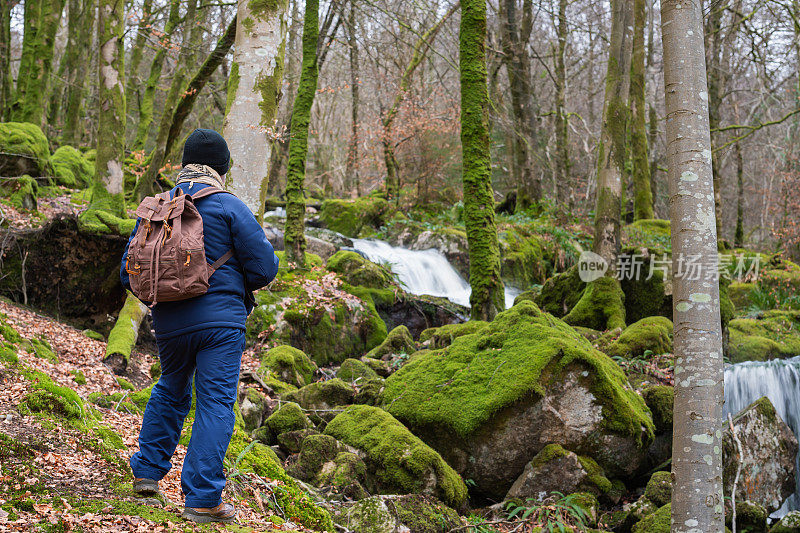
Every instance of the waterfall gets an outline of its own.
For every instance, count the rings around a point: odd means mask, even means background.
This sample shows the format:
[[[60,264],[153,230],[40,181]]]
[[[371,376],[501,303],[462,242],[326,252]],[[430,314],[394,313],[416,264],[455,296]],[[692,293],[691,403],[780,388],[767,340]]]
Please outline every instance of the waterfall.
[[[728,413],[734,416],[753,402],[764,396],[769,398],[781,418],[791,429],[795,436],[800,436],[800,356],[785,360],[775,360],[764,362],[747,362],[726,366],[724,374],[725,389],[724,402],[724,416],[726,420]],[[790,511],[800,509],[800,471],[800,463],[796,462],[796,490],[772,517],[781,517]]]
[[[470,285],[453,267],[442,253],[437,249],[419,250],[410,250],[405,248],[392,246],[383,241],[373,240],[353,239],[353,247],[375,263],[386,264],[397,277],[407,291],[413,294],[445,297],[455,303],[469,307]],[[521,291],[513,287],[506,286],[505,291],[506,309],[512,305],[515,298]]]

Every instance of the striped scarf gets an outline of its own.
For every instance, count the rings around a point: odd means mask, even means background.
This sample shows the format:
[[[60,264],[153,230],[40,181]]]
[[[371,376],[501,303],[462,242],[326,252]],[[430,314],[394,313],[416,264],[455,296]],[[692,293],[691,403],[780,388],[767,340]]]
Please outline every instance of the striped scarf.
[[[176,185],[187,182],[192,183],[201,183],[217,187],[221,189],[225,189],[224,182],[221,176],[215,170],[208,166],[199,164],[188,164],[183,167],[178,176]]]

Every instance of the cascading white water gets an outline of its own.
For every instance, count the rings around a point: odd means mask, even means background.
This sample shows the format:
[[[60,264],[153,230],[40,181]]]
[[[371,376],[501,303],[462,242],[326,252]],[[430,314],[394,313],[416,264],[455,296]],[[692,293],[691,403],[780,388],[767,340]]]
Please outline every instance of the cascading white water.
[[[412,250],[400,247],[394,247],[383,241],[373,240],[353,239],[353,247],[373,262],[387,264],[408,292],[420,295],[425,294],[435,296],[445,297],[457,304],[469,306],[470,287],[468,282],[457,272],[442,253],[437,249],[419,250]],[[515,298],[521,291],[515,288],[506,286],[505,291],[506,308],[512,305]]]
[[[727,366],[724,373],[725,390],[724,416],[726,420],[728,413],[734,416],[755,401],[764,396],[768,397],[774,406],[778,414],[787,424],[796,436],[800,436],[800,356],[791,359],[762,362],[746,362]],[[790,511],[800,509],[800,462],[796,462],[796,491],[773,516],[780,517]]]

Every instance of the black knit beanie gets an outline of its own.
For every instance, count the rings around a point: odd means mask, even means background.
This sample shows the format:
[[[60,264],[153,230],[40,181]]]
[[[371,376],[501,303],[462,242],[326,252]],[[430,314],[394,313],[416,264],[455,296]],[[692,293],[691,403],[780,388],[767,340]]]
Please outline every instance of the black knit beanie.
[[[193,164],[200,164],[209,166],[217,172],[220,176],[226,174],[230,166],[230,153],[226,142],[222,136],[214,130],[208,129],[195,129],[190,135],[186,141],[184,148],[182,160],[182,165]]]

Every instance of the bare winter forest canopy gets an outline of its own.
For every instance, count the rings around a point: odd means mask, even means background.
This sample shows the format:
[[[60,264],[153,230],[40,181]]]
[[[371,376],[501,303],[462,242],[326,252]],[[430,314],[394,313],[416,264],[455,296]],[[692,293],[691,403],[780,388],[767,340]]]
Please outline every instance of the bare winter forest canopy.
[[[260,224],[281,262],[275,280],[246,299],[246,344],[235,398],[233,435],[222,465],[228,480],[222,500],[235,502],[243,530],[414,533],[584,531],[625,533],[800,532],[800,482],[797,478],[800,384],[800,0],[1,0],[0,5],[0,531],[183,531],[181,468],[203,406],[196,391],[170,471],[154,497],[139,498],[129,464],[155,383],[163,383],[155,310],[164,305],[122,284],[142,266],[121,260],[137,223],[161,223],[166,244],[174,226],[137,205],[181,185],[179,173],[232,191],[260,241]],[[182,159],[185,142],[196,128],[214,129],[227,140],[231,165],[219,171]],[[149,266],[178,268],[180,261],[153,254]],[[250,254],[231,236],[232,258]]]

